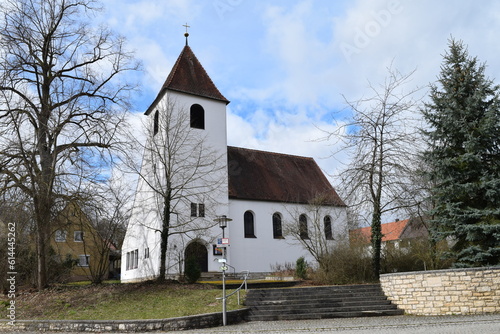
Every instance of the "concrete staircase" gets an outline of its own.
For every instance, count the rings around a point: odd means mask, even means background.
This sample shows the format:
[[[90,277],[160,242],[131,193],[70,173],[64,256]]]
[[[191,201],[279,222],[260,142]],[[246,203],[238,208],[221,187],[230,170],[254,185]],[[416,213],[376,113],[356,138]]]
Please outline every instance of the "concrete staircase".
[[[333,286],[275,289],[252,289],[248,291],[245,304],[250,309],[247,320],[254,321],[296,320],[347,317],[356,317],[379,316],[402,315],[404,312],[386,298],[379,284],[369,284],[367,285]]]

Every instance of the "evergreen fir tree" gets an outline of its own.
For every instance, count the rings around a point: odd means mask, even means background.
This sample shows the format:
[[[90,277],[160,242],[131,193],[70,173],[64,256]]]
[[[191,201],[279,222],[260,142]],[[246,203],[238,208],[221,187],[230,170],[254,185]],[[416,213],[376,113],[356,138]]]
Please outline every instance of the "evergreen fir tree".
[[[430,124],[429,130],[424,132],[428,140],[429,147],[424,156],[430,168],[429,176],[433,184],[432,197],[434,208],[432,212],[432,235],[437,240],[447,239],[453,243],[452,253],[456,260],[455,267],[500,265],[500,110],[499,87],[485,76],[485,64],[479,64],[477,58],[469,57],[466,47],[460,41],[450,40],[449,50],[445,55],[437,85],[431,85],[430,101],[423,110],[424,119]]]

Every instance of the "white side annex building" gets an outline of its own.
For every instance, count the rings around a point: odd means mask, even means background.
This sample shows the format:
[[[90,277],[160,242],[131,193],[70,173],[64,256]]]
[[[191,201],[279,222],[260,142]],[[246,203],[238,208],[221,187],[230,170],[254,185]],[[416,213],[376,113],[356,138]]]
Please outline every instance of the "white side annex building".
[[[178,196],[170,215],[171,235],[168,240],[166,267],[167,277],[176,278],[183,274],[185,259],[189,256],[195,256],[202,272],[219,272],[221,265],[217,260],[222,257],[221,248],[216,245],[223,232],[215,220],[222,215],[232,219],[224,230],[225,238],[229,239],[226,255],[230,273],[248,270],[252,273],[270,273],[277,265],[294,264],[299,257],[305,257],[308,262],[314,264],[313,259],[297,238],[313,241],[318,231],[329,246],[348,238],[346,207],[316,163],[312,158],[288,155],[227,146],[226,106],[229,102],[218,90],[188,45],[186,39],[186,44],[156,98],[144,114],[155,133],[164,130],[161,124],[169,105],[173,108],[173,114],[187,111],[186,132],[195,139],[202,140],[205,149],[209,148],[222,166],[195,180],[196,186],[187,186],[179,190],[182,196]],[[158,277],[160,265],[160,237],[162,205],[151,185],[155,182],[163,182],[147,176],[160,167],[153,162],[155,158],[145,153],[143,158],[141,174],[146,176],[139,179],[133,209],[122,248],[122,261],[121,278],[124,283],[152,279]],[[186,147],[179,160],[196,159],[196,148]],[[217,179],[217,189],[204,191],[198,186],[203,182],[212,182]],[[310,205],[319,198],[322,205]],[[185,146],[195,142],[187,140]]]

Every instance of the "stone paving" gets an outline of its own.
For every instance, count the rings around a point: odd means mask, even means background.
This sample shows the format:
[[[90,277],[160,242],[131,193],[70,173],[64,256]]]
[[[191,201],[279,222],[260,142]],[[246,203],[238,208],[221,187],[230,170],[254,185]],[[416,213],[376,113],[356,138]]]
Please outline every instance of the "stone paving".
[[[433,317],[415,316],[402,316],[359,318],[344,318],[317,320],[297,321],[251,322],[223,327],[185,331],[181,332],[187,334],[198,333],[242,334],[257,333],[269,333],[273,334],[290,333],[324,333],[363,334],[371,333],[404,334],[408,333],[415,334],[483,334],[500,334],[500,313],[492,315],[456,316],[437,316]],[[169,333],[180,333],[178,332],[165,332]]]
[[[314,320],[262,322],[250,322],[222,327],[181,331],[159,332],[148,332],[143,334],[167,333],[186,334],[217,334],[260,334],[264,333],[277,334],[300,333],[324,333],[363,334],[383,333],[389,334],[500,334],[500,314],[490,314],[488,315],[454,316],[402,316],[359,318],[345,318]],[[38,334],[39,332],[22,331],[18,334]],[[68,333],[52,332],[59,334],[74,334],[75,332]]]

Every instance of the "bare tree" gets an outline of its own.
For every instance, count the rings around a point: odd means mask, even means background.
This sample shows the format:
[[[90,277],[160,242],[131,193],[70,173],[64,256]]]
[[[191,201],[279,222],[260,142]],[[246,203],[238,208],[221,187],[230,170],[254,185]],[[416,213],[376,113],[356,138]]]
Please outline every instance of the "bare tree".
[[[150,115],[149,123],[144,125],[146,132],[146,144],[142,144],[143,156],[142,165],[134,164],[135,159],[131,159],[128,164],[140,175],[138,192],[151,192],[152,196],[142,197],[136,194],[134,208],[151,208],[150,200],[155,201],[154,207],[157,212],[160,223],[157,231],[161,235],[159,275],[157,281],[165,281],[168,244],[169,237],[175,235],[191,236],[195,235],[200,236],[206,233],[208,229],[215,225],[213,218],[216,214],[215,210],[223,196],[222,187],[227,180],[226,162],[223,153],[214,149],[207,144],[206,137],[198,130],[190,127],[190,112],[175,99],[168,96],[159,103],[154,114]],[[149,224],[144,224],[145,228],[157,229]],[[196,203],[203,203],[201,207],[191,207]],[[146,186],[141,189],[141,183]]]
[[[283,228],[285,235],[291,236],[292,240],[301,244],[309,253],[318,264],[321,270],[327,275],[331,269],[329,265],[329,258],[333,255],[333,251],[335,247],[347,241],[347,236],[336,233],[335,224],[347,224],[345,209],[340,207],[334,208],[327,204],[329,199],[319,196],[306,205],[303,211],[296,210],[292,212],[289,212],[291,217],[297,217],[290,221],[286,221]],[[306,211],[307,214],[301,213]]]
[[[93,29],[88,20],[97,8],[94,0],[4,0],[1,5],[0,50],[0,175],[3,190],[15,187],[21,189],[32,203],[36,228],[37,260],[37,287],[42,288],[47,287],[47,243],[51,230],[51,222],[57,214],[57,208],[64,207],[61,203],[74,197],[76,191],[73,187],[82,178],[92,181],[99,177],[97,170],[107,166],[105,162],[108,152],[118,144],[116,135],[123,121],[123,111],[128,108],[128,93],[134,88],[121,75],[139,68],[130,53],[125,50],[123,39],[104,28]]]
[[[382,216],[387,213],[410,207],[419,201],[412,178],[415,173],[419,142],[417,128],[412,114],[416,111],[418,100],[413,98],[418,89],[404,90],[409,82],[414,71],[404,74],[389,68],[387,77],[384,83],[378,86],[369,85],[372,96],[355,101],[350,101],[344,97],[347,104],[352,113],[352,118],[343,125],[339,133],[329,134],[329,137],[338,136],[343,142],[342,150],[349,152],[348,164],[340,176],[341,183],[338,187],[343,194],[344,200],[371,224],[372,264],[374,278],[378,279],[380,272],[381,242],[382,238],[381,227]]]
[[[87,223],[92,224],[92,228],[86,229],[90,232],[84,237],[83,242],[84,248],[92,248],[93,257],[89,266],[90,278],[93,284],[99,284],[110,275],[110,267],[114,268],[114,264],[121,256],[119,252],[125,233],[127,223],[130,217],[130,205],[132,196],[130,187],[119,179],[115,177],[106,183],[94,188],[93,195],[88,202],[82,204],[83,210],[88,218]]]

